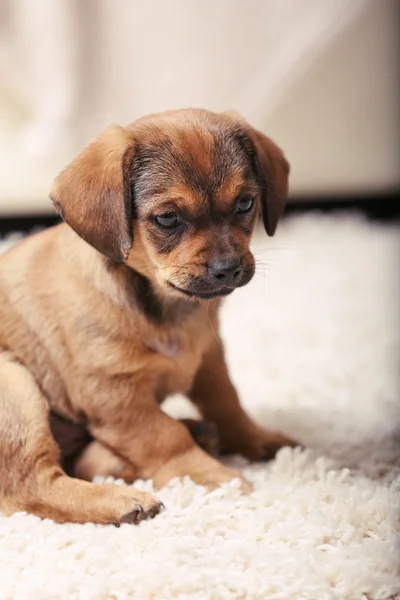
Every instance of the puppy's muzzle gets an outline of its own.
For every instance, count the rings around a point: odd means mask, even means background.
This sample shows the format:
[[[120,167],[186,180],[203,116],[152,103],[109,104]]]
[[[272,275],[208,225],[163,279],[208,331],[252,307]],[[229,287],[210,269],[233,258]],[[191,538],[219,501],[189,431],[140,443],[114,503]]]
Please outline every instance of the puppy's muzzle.
[[[250,281],[254,274],[254,265],[242,265],[239,258],[219,258],[204,264],[202,275],[194,274],[187,276],[185,281],[176,282],[169,281],[169,286],[186,295],[197,298],[209,299],[230,294],[234,289],[244,286]]]

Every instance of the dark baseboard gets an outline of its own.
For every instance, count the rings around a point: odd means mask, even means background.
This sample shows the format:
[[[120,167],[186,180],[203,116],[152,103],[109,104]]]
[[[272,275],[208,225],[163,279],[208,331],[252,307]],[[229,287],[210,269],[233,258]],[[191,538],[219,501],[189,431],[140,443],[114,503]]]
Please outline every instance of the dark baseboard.
[[[0,216],[0,236],[15,231],[29,232],[37,228],[44,228],[49,227],[61,222],[60,218],[56,215],[44,214],[46,215],[39,215],[4,217]]]
[[[327,213],[332,212],[341,212],[345,211],[352,212],[357,211],[362,213],[368,218],[372,220],[387,221],[398,221],[400,218],[400,192],[371,196],[334,197],[316,198],[307,198],[299,197],[289,202],[285,210],[285,215],[288,216],[299,213],[314,211]]]
[[[297,198],[289,201],[285,211],[285,217],[289,217],[293,215],[311,212],[321,212],[325,213],[338,212],[352,212],[357,211],[363,213],[368,219],[389,222],[400,221],[400,193],[366,197],[365,196],[348,198],[340,197],[314,198]],[[55,215],[48,214],[44,215],[5,217],[0,217],[0,236],[15,231],[29,232],[36,228],[48,227],[60,222],[60,218]]]

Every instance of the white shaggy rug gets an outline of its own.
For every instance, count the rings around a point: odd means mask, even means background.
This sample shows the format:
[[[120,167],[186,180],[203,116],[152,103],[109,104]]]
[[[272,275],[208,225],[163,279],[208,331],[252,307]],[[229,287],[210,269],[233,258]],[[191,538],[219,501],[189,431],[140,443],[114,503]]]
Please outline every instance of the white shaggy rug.
[[[400,234],[399,227],[369,223],[357,215],[322,216],[315,215],[286,219],[273,241],[260,233],[256,240],[259,273],[252,284],[237,292],[225,304],[223,327],[231,371],[246,407],[262,424],[279,427],[308,446],[306,451],[283,449],[271,464],[249,465],[239,460],[247,477],[256,485],[254,493],[241,497],[234,482],[210,494],[188,481],[173,483],[159,494],[168,509],[154,520],[135,526],[59,525],[23,514],[0,518],[0,600],[124,600],[130,598],[141,600],[193,599],[200,600],[378,600],[400,598],[399,492],[400,488],[400,311]],[[171,399],[167,411],[180,415],[190,410],[182,399]]]

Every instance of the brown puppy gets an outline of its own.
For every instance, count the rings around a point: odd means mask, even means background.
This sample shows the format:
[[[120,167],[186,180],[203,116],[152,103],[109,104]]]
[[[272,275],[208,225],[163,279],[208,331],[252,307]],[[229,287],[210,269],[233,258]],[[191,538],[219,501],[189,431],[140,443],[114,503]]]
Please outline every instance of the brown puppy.
[[[267,233],[272,236],[285,203],[289,166],[279,148],[271,140],[230,114],[217,115],[203,110],[184,110],[146,117],[127,127],[111,127],[89,146],[57,177],[52,193],[53,202],[66,222],[23,241],[0,258],[0,509],[8,514],[22,510],[59,521],[107,523],[134,522],[156,514],[161,506],[155,497],[129,487],[88,483],[95,474],[112,475],[126,479],[152,478],[157,486],[164,486],[172,477],[189,475],[195,482],[212,488],[238,475],[207,454],[194,441],[186,426],[162,413],[159,405],[170,393],[183,392],[196,404],[205,419],[217,427],[222,452],[238,453],[255,460],[272,456],[281,445],[292,442],[281,435],[261,429],[242,410],[225,364],[222,345],[216,334],[221,298],[252,279],[255,261],[248,247],[260,208]]]

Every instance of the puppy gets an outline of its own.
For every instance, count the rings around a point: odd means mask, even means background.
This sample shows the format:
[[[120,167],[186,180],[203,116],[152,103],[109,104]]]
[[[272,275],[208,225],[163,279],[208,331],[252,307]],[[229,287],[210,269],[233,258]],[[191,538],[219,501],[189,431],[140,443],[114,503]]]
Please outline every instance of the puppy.
[[[280,446],[294,443],[282,435],[259,428],[243,411],[229,376],[218,331],[218,314],[222,298],[251,280],[255,267],[249,244],[260,210],[267,234],[273,235],[287,195],[289,165],[280,149],[271,140],[232,114],[216,114],[202,110],[181,110],[145,117],[126,127],[112,126],[90,144],[57,178],[50,197],[65,222],[23,241],[0,257],[0,509],[7,514],[23,510],[58,522],[135,523],[158,513],[162,504],[152,495],[126,486],[90,483],[94,475],[121,477],[129,482],[139,478],[151,478],[159,488],[175,477],[191,476],[192,480],[211,489],[239,475],[205,452],[194,440],[187,426],[161,412],[160,404],[171,393],[183,393],[195,404],[206,421],[213,423],[218,433],[221,453],[239,453],[252,460],[270,458]],[[242,479],[243,489],[251,487]]]

